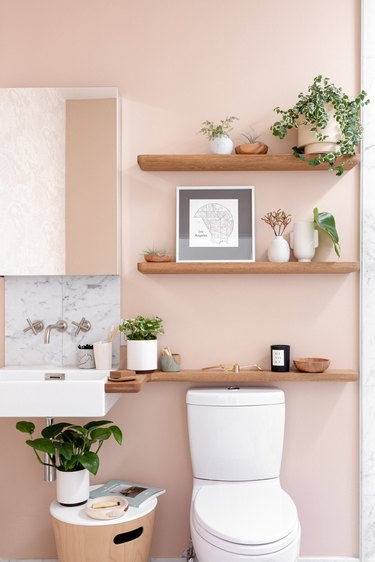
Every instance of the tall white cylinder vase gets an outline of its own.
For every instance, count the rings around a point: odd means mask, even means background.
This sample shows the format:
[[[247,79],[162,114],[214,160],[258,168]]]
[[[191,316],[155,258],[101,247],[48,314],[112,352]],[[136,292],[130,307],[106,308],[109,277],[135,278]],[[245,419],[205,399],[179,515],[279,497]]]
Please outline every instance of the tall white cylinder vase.
[[[290,257],[290,248],[288,243],[283,236],[276,236],[271,242],[268,248],[268,258],[270,262],[277,262],[279,263],[288,262]]]
[[[89,471],[86,469],[76,471],[68,472],[56,470],[56,481],[57,501],[62,505],[71,507],[83,504],[89,499]]]
[[[130,370],[134,370],[137,372],[151,372],[157,369],[157,362],[158,354],[157,339],[151,340],[131,340],[127,339],[127,368]]]
[[[315,249],[317,248],[319,243],[318,232],[314,227],[314,223],[311,221],[302,221],[294,223],[293,230],[290,235],[290,245],[293,250],[294,255],[299,262],[311,262],[311,261],[315,254]]]

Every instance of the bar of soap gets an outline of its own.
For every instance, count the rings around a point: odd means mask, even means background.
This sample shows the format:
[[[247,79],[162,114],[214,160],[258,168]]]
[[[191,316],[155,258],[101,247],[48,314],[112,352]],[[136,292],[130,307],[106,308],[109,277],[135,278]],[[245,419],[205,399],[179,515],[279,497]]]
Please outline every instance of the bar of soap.
[[[93,503],[91,506],[92,509],[98,509],[103,508],[114,507],[119,505],[119,502],[117,501],[105,501],[107,502],[103,502]]]

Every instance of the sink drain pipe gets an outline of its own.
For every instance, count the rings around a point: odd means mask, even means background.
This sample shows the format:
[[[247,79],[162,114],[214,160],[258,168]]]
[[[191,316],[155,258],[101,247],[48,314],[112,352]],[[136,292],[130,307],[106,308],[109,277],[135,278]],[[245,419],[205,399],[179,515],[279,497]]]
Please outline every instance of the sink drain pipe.
[[[44,465],[44,481],[51,482],[56,480],[56,468],[52,466],[48,466]],[[47,417],[46,420],[46,426],[49,426],[53,424],[54,420],[53,418]],[[44,453],[44,462],[49,464],[50,460],[50,459],[47,453]]]

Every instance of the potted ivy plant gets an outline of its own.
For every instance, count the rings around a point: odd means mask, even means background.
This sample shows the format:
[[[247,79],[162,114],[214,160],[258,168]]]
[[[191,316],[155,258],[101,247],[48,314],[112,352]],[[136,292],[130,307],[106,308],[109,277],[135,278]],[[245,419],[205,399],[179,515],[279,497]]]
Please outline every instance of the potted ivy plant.
[[[35,423],[28,421],[19,421],[16,425],[17,430],[27,434],[31,437],[25,441],[33,450],[38,461],[42,464],[56,469],[57,491],[57,501],[63,505],[68,506],[82,505],[89,499],[89,473],[96,475],[99,467],[99,452],[104,441],[113,437],[120,446],[122,442],[122,433],[119,427],[106,420],[99,420],[90,422],[82,426],[66,422],[49,425],[42,429],[40,438],[32,438],[35,431]],[[47,462],[41,458],[41,452],[46,454]]]
[[[362,90],[358,96],[353,100],[339,87],[335,86],[328,78],[319,75],[314,78],[313,83],[309,86],[307,94],[300,93],[294,106],[287,110],[283,110],[278,107],[274,109],[281,118],[270,127],[273,134],[283,140],[290,129],[296,128],[298,132],[298,139],[297,146],[292,148],[296,157],[308,161],[309,165],[314,166],[327,163],[330,170],[335,170],[337,175],[341,175],[345,167],[344,163],[336,164],[337,158],[342,155],[350,157],[354,156],[358,145],[362,137],[363,128],[360,119],[361,108],[369,102],[366,92]],[[316,156],[306,159],[305,154],[316,154]]]
[[[212,121],[207,120],[202,123],[202,127],[198,132],[208,137],[210,144],[210,152],[216,154],[231,154],[233,150],[233,143],[228,134],[232,129],[232,123],[239,118],[234,116],[230,116],[216,124]]]
[[[125,334],[127,341],[127,369],[134,370],[138,373],[146,373],[151,372],[157,369],[157,359],[158,355],[157,342],[157,338],[158,334],[164,333],[163,324],[162,319],[157,316],[153,317],[144,317],[140,315],[132,319],[124,320],[119,326],[119,331]]]

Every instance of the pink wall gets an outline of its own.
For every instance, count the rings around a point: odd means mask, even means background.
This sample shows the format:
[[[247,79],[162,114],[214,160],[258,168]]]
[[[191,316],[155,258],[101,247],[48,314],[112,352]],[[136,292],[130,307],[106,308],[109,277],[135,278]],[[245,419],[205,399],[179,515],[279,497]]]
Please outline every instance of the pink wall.
[[[294,356],[330,356],[334,368],[358,368],[358,284],[356,276],[159,276],[142,276],[135,269],[141,251],[154,243],[174,247],[175,185],[256,185],[256,258],[263,259],[272,234],[259,219],[265,212],[282,206],[297,220],[309,219],[314,206],[334,212],[342,241],[342,260],[358,259],[359,172],[355,170],[341,178],[321,173],[236,173],[230,174],[142,173],[136,165],[137,153],[205,152],[206,141],[196,133],[204,119],[217,120],[232,114],[241,117],[234,136],[251,123],[270,145],[273,153],[287,152],[296,140],[294,135],[282,143],[267,132],[275,117],[272,110],[276,105],[289,106],[318,72],[327,75],[353,95],[359,90],[359,3],[355,0],[315,0],[313,11],[305,12],[299,0],[250,2],[246,0],[204,0],[151,2],[146,0],[65,0],[64,4],[43,0],[2,0],[0,24],[0,86],[71,86],[118,85],[123,97],[123,244],[122,315],[159,314],[165,321],[166,335],[160,340],[182,355],[185,368],[230,361],[267,363],[270,343],[290,342]],[[286,393],[287,415],[282,482],[297,504],[303,529],[302,550],[303,555],[358,556],[358,406],[357,385],[336,383],[281,384]],[[178,556],[187,543],[191,474],[186,430],[185,393],[189,385],[161,383],[148,386],[141,394],[123,397],[109,416],[125,429],[125,446],[121,449],[107,444],[99,480],[115,477],[132,478],[167,487],[168,492],[159,502],[152,552],[153,556]],[[14,420],[0,421],[0,437],[3,452],[1,471],[7,514],[0,515],[0,556],[7,558],[51,558],[55,554],[47,508],[55,489],[41,480],[41,472],[14,429]],[[333,255],[329,247],[323,244],[318,254],[322,260]],[[18,507],[9,500],[26,500],[20,517]]]

